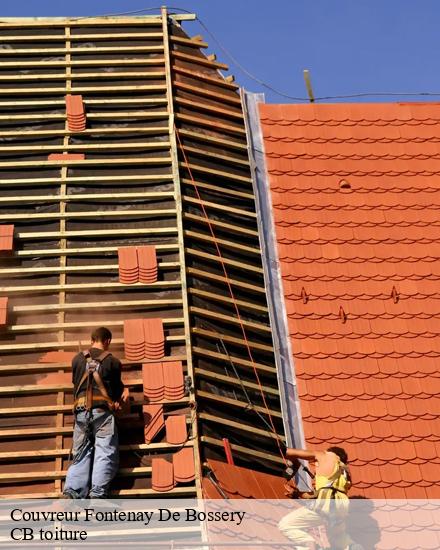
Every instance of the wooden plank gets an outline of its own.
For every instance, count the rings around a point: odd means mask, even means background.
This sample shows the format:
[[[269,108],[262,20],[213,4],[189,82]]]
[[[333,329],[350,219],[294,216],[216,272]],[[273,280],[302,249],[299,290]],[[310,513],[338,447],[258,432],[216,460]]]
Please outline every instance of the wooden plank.
[[[259,371],[271,374],[277,374],[277,368],[267,365],[263,365],[263,364],[250,361],[234,356],[220,353],[194,346],[193,349],[193,353],[199,356],[206,357],[213,359],[216,359],[227,362],[228,364],[232,363],[235,365],[239,365],[245,367],[250,367],[251,369],[255,369]]]
[[[181,113],[176,113],[176,119],[180,121],[199,126],[210,128],[215,128],[215,130],[219,132],[222,131],[234,134],[245,137],[245,130],[240,126],[231,126],[231,125],[222,123],[217,120],[207,119],[197,116],[189,115]]]
[[[211,243],[217,243],[230,249],[235,249],[257,255],[260,260],[261,251],[260,249],[240,244],[233,241],[222,239],[216,237],[214,238],[210,235],[197,232],[189,230],[185,230],[185,236],[198,240]]]
[[[41,256],[58,256],[61,254],[74,256],[75,255],[101,254],[105,253],[106,255],[116,255],[118,248],[117,246],[103,247],[68,248],[64,250],[56,249],[34,249],[20,250],[15,252],[15,257],[26,257],[38,255]],[[156,250],[159,251],[173,251],[178,250],[178,243],[172,244],[155,244]],[[159,269],[172,269],[176,267],[181,267],[179,262],[159,262]],[[115,254],[107,254],[109,252]]]
[[[72,405],[66,405],[56,405],[31,407],[24,407],[2,408],[0,410],[0,417],[21,417],[26,416],[45,415],[43,416],[54,414],[61,412],[68,414],[72,414]],[[188,397],[176,400],[162,400],[157,402],[157,404],[169,404],[173,405],[178,404],[185,404],[189,403]],[[144,400],[131,402],[131,405],[140,406],[144,404]],[[171,444],[164,444],[171,447]],[[0,452],[0,460],[2,454]]]
[[[181,179],[182,182],[193,187],[195,186],[200,189],[204,189],[216,192],[222,195],[222,196],[227,195],[243,199],[253,200],[254,196],[250,193],[242,192],[231,189],[226,187],[222,187],[197,181],[196,183],[191,180],[186,178]]]
[[[56,332],[57,330],[76,329],[82,329],[86,327],[95,328],[96,326],[119,327],[123,326],[123,321],[110,321],[103,319],[102,321],[93,323],[93,322],[64,322],[51,323],[29,324],[24,325],[20,324],[10,326],[6,329],[6,333],[10,333],[13,334],[23,332]],[[170,336],[165,337],[165,341],[169,343],[185,341],[185,336],[183,335],[174,334]]]
[[[0,152],[25,152],[23,153],[38,152],[75,151],[101,151],[142,149],[143,150],[168,149],[170,146],[170,142],[145,142],[104,144],[100,143],[92,144],[68,144],[64,146],[62,144],[56,145],[39,145],[1,146]]]
[[[217,381],[222,383],[229,384],[233,385],[239,388],[243,386],[247,389],[260,392],[260,387],[258,384],[242,380],[237,379],[237,378],[219,374],[212,371],[199,368],[197,368],[196,373],[201,377]],[[279,391],[276,389],[268,386],[262,385],[263,392],[270,395],[279,396]]]
[[[185,257],[181,189],[177,148],[176,130],[174,123],[174,111],[169,40],[168,17],[167,9],[164,5],[161,9],[162,23],[162,29],[164,40],[165,66],[166,74],[168,109],[170,116],[169,120],[173,177],[175,197],[177,212],[178,242],[179,240],[179,258],[181,266],[180,276],[182,283],[182,302],[185,332],[185,347],[186,351],[188,375],[194,380],[194,372],[192,354],[189,308],[186,277],[186,262]],[[197,415],[192,415],[191,428],[195,444],[194,454],[195,483],[197,490],[198,499],[203,497],[202,486],[202,475],[200,457]],[[190,400],[193,408],[196,410],[196,405],[194,393],[190,393]]]
[[[37,219],[49,220],[68,219],[84,219],[88,218],[91,220],[104,218],[153,217],[167,217],[176,215],[176,209],[152,209],[150,210],[114,210],[104,211],[64,212],[31,213],[9,214],[0,214],[0,221],[32,220]]]
[[[242,208],[236,208],[226,205],[219,204],[194,197],[191,197],[187,195],[183,195],[183,201],[193,204],[202,205],[208,208],[228,212],[237,215],[256,219],[257,217],[256,212],[240,209]]]
[[[172,161],[167,157],[158,157],[156,158],[132,158],[128,159],[124,158],[108,159],[90,159],[78,160],[58,160],[32,161],[0,162],[0,168],[13,168],[17,169],[24,168],[44,168],[52,167],[56,168],[63,165],[83,168],[87,166],[100,166],[105,167],[110,166],[153,165],[168,165]]]
[[[162,58],[153,57],[153,58],[129,59],[114,59],[116,58],[92,60],[88,59],[76,60],[47,60],[41,61],[37,60],[29,61],[20,61],[20,68],[25,67],[37,68],[42,67],[89,67],[105,67],[131,65],[164,65],[164,59]],[[5,68],[17,68],[17,61],[8,62],[0,59],[0,69]],[[69,49],[66,53],[69,55],[75,50]]]
[[[175,59],[179,59],[186,62],[211,68],[219,70],[229,71],[229,65],[215,61],[210,60],[205,57],[192,55],[176,50],[171,50],[171,56]]]
[[[49,480],[59,480],[64,479],[67,473],[67,470],[59,470],[55,471],[40,471],[16,472],[0,473],[0,484],[9,483],[28,481],[35,481],[48,479]],[[149,474],[151,475],[152,469],[151,467],[141,466],[143,467],[120,468],[117,473],[118,477],[128,477],[141,476],[143,477]]]
[[[179,131],[180,136],[187,137],[190,139],[204,143],[210,143],[214,145],[218,145],[224,148],[236,149],[242,152],[247,154],[247,144],[245,143],[229,139],[220,138],[215,135],[204,133],[194,131],[183,128],[182,127]]]
[[[117,111],[98,113],[88,113],[87,118],[91,120],[96,119],[108,119],[112,120],[120,118],[124,119],[131,118],[139,119],[140,118],[160,119],[169,117],[166,111],[133,111]],[[36,114],[15,114],[13,115],[9,114],[0,116],[0,120],[5,120],[9,122],[24,120],[22,121],[39,120],[45,121],[48,120],[65,120],[66,116],[65,113],[47,113],[43,112]]]
[[[237,261],[226,258],[220,258],[218,255],[214,254],[205,253],[198,250],[187,248],[186,253],[197,257],[216,262],[246,270],[254,273],[263,274],[263,269],[256,267],[252,265]]]
[[[55,370],[70,370],[71,366],[70,362],[61,362],[59,363],[20,363],[19,366],[21,374],[36,373],[45,373],[52,372]],[[0,365],[0,374],[17,374],[17,364],[13,364],[11,365]],[[165,326],[181,326],[183,323],[183,318],[178,317],[176,318],[164,318],[163,322]],[[173,356],[165,357],[162,361],[170,360],[175,361],[180,360],[184,362],[185,358],[182,354],[178,356]],[[120,359],[123,366],[135,366],[141,364],[138,362],[129,361],[124,358]],[[117,341],[120,345],[123,343],[122,339],[113,340],[113,344]],[[135,384],[142,385],[142,381],[138,379]],[[89,346],[91,342],[84,342]],[[78,342],[76,342],[77,348],[78,346]],[[132,380],[128,384],[132,384]],[[15,390],[15,385],[13,389]]]
[[[282,457],[271,453],[263,452],[252,449],[247,448],[241,445],[231,444],[231,449],[239,454],[243,454],[247,456],[255,457],[273,462],[284,466],[284,461]],[[224,448],[224,444],[222,440],[206,436],[202,436],[201,441],[209,445],[214,445],[219,447]]]
[[[127,285],[119,282],[111,283],[79,283],[40,285],[39,284],[19,286],[4,286],[0,287],[0,293],[8,295],[25,293],[26,294],[35,294],[44,292],[65,291],[83,291],[87,292],[93,290],[103,292],[107,291],[140,289],[149,290],[173,288],[182,286],[180,279],[168,281],[158,281],[154,283],[138,283]],[[11,325],[7,327],[7,331],[14,331],[17,329],[16,325]],[[67,256],[65,248],[59,256]],[[109,324],[109,321],[103,321],[103,325]]]
[[[137,98],[135,96],[132,98],[122,98],[100,99],[83,99],[83,103],[86,105],[120,105],[137,103],[136,104],[156,105],[165,104],[166,98],[142,98],[144,97]],[[7,106],[19,108],[33,106],[41,107],[48,106],[59,106],[64,108],[65,104],[65,100],[61,99],[57,100],[47,100],[44,99],[40,100],[0,101],[0,106],[6,107]],[[69,133],[68,129],[65,130]],[[85,132],[84,130],[81,134]]]
[[[233,301],[230,296],[226,296],[219,294],[214,293],[195,288],[189,288],[188,290],[190,294],[211,300],[217,301],[231,305],[234,303],[241,308],[254,310],[260,312],[264,313],[268,313],[268,308],[261,305],[246,301],[236,299]]]
[[[234,95],[223,94],[220,92],[210,90],[195,86],[182,82],[178,80],[174,80],[173,87],[179,90],[203,97],[219,101],[223,103],[227,103],[241,107],[241,100],[238,96]]]
[[[205,166],[190,163],[188,166],[181,162],[181,166],[189,171],[199,172],[216,177],[244,183],[251,184],[253,180],[249,177],[242,176],[232,173],[205,167]]]
[[[228,165],[237,165],[243,168],[249,168],[249,161],[226,155],[219,154],[209,150],[201,149],[194,147],[185,145],[185,152],[197,156],[210,158],[213,161],[223,162]]]
[[[193,37],[194,38],[187,38],[178,36],[174,36],[170,35],[169,38],[170,42],[180,44],[187,46],[199,48],[208,48],[208,43],[205,42],[201,40],[199,40]]]
[[[29,451],[12,451],[0,452],[0,460],[21,460],[29,458],[52,458],[57,456],[68,457],[70,453],[70,449],[65,448],[63,449],[53,449],[43,450],[37,449]],[[190,440],[183,444],[175,445],[164,442],[160,443],[121,445],[119,447],[119,452],[140,452],[149,453],[149,451],[172,450],[176,448],[189,447],[193,447],[193,442]]]
[[[172,199],[174,196],[173,192],[169,191],[164,191],[162,192],[145,192],[139,193],[135,192],[125,193],[92,193],[60,195],[53,194],[51,195],[32,195],[22,196],[0,197],[0,204],[13,204],[22,203],[31,204],[35,202],[55,202],[62,200],[67,202],[84,201],[91,200],[96,202],[101,201],[121,199],[143,199],[147,200]]]
[[[84,94],[97,92],[102,93],[110,92],[113,96],[119,92],[147,91],[153,93],[164,90],[164,86],[159,84],[153,85],[124,85],[102,86],[85,86],[79,85],[75,86],[74,92]],[[52,95],[56,93],[64,95],[69,92],[66,87],[58,87],[28,88],[23,86],[18,88],[0,88],[0,94],[15,95],[21,94],[34,96],[38,94]]]
[[[108,236],[123,236],[155,235],[153,236],[168,234],[173,234],[177,232],[177,228],[172,227],[166,228],[139,228],[125,229],[117,228],[102,230],[82,230],[66,231],[65,233],[67,237],[73,237],[86,236],[97,238],[95,237]],[[15,236],[21,239],[45,239],[59,236],[59,232],[46,231],[47,232],[20,232]]]
[[[216,331],[203,329],[204,328],[193,327],[192,332],[193,334],[212,339],[231,343],[240,345],[245,346],[249,345],[250,348],[268,352],[273,354],[274,350],[273,347],[268,345],[258,343],[248,339],[246,343],[243,338],[238,338],[225,334]]]
[[[121,497],[137,497],[163,498],[170,495],[183,496],[196,494],[196,488],[192,486],[186,487],[176,487],[165,493],[163,492],[158,492],[152,489],[125,489],[110,491],[110,496]],[[51,491],[53,492],[16,493],[0,495],[0,500],[34,499],[57,499],[61,497],[61,492]],[[182,528],[180,527],[177,528],[167,527],[165,529],[168,534],[173,531],[177,532],[181,532]],[[196,527],[186,527],[185,531],[198,530],[200,529]],[[154,529],[149,528],[148,533],[153,534]],[[115,532],[116,536],[120,536],[120,531]],[[143,529],[141,533],[145,533],[145,529]],[[128,533],[132,533],[131,529]],[[162,532],[164,530],[158,530]]]
[[[0,24],[0,28],[17,28],[62,27],[66,26],[73,27],[94,27],[128,26],[138,27],[141,26],[159,26],[162,21],[161,16],[152,15],[130,16],[108,16],[70,18],[66,17],[2,17]],[[167,16],[176,21],[192,21],[196,19],[196,14],[185,13],[179,14],[172,13]],[[126,37],[131,35],[127,32]]]
[[[233,406],[241,409],[245,409],[250,411],[254,410],[267,415],[268,413],[265,407],[259,406],[253,404],[252,406],[248,403],[235,399],[229,398],[223,395],[219,395],[213,394],[205,391],[197,390],[197,396],[213,401]],[[278,411],[273,410],[269,408],[269,412],[272,417],[282,418],[282,414]]]
[[[265,287],[258,286],[235,279],[228,278],[194,268],[188,268],[187,273],[196,277],[199,277],[218,282],[228,283],[235,286],[261,294],[265,294]]]
[[[229,315],[225,315],[205,309],[197,307],[191,306],[189,311],[194,314],[218,320],[224,321],[231,324],[241,324],[248,328],[267,333],[272,333],[271,329],[269,326],[258,323],[247,321],[242,319],[241,321],[235,317]]]
[[[218,73],[218,78],[208,75],[202,72],[198,72],[181,67],[177,65],[173,65],[172,69],[174,73],[179,74],[205,82],[225,88],[236,91],[238,87],[235,83],[231,83],[220,77],[220,73]]]
[[[79,46],[73,47],[32,48],[4,49],[0,50],[0,56],[16,56],[22,55],[26,56],[39,54],[42,56],[65,54],[83,54],[94,55],[97,53],[128,53],[145,52],[154,53],[163,51],[163,45],[153,45],[149,46],[132,46],[128,47],[124,46],[100,47],[83,47]],[[41,35],[35,35],[33,36],[14,36],[2,37],[2,42],[26,42],[28,41],[37,42],[41,40]],[[90,36],[96,40],[100,39],[103,40],[102,36],[111,36],[111,40],[122,38],[127,39],[127,35],[103,35],[80,35],[84,37]],[[45,41],[61,41],[56,37],[49,35]],[[74,35],[70,37],[70,41],[78,40],[78,36]],[[151,36],[141,34],[141,38]],[[130,38],[133,36],[130,33]]]
[[[146,71],[142,72],[136,71],[131,72],[118,72],[72,73],[71,77],[73,80],[89,80],[112,79],[116,80],[121,79],[138,79],[142,80],[147,79],[162,79],[165,77],[165,73],[161,71]],[[41,81],[48,82],[65,79],[65,73],[49,73],[47,74],[30,74],[0,75],[0,82],[34,81]]]
[[[86,129],[81,132],[81,136],[107,134],[116,135],[129,133],[144,134],[153,134],[158,136],[168,133],[168,127],[116,127],[114,128],[106,128]],[[21,137],[25,136],[27,138],[49,136],[47,137],[70,135],[74,135],[78,132],[70,131],[65,129],[61,130],[54,129],[52,130],[36,129],[34,130],[24,130],[0,131],[0,137]]]
[[[243,116],[242,112],[227,110],[229,109],[224,109],[215,105],[206,103],[202,103],[191,100],[179,96],[175,98],[175,102],[180,105],[199,111],[213,113],[217,116],[229,118],[234,119],[241,121],[243,120]]]
[[[203,223],[212,225],[212,226],[221,228],[232,232],[241,233],[249,236],[258,238],[258,231],[253,230],[245,228],[241,226],[234,224],[223,222],[202,216],[199,216],[195,214],[188,213],[184,213],[184,219]]]
[[[122,308],[131,307],[133,308],[138,307],[157,307],[162,306],[165,308],[171,306],[182,304],[182,300],[175,298],[169,298],[165,299],[141,300],[112,301],[108,302],[103,301],[97,302],[87,302],[69,303],[63,304],[62,309],[67,310],[109,308],[118,307]],[[58,311],[60,307],[58,304],[39,304],[37,305],[12,306],[11,310],[13,313]],[[0,350],[4,348],[4,346],[0,344]],[[79,342],[71,343],[77,345]],[[18,344],[13,344],[17,346],[22,346]],[[5,346],[9,349],[11,346]],[[65,269],[69,269],[68,265]],[[22,349],[21,347],[15,349]],[[36,346],[40,344],[35,344]]]
[[[2,41],[5,42],[50,42],[54,41],[59,42],[64,42],[66,38],[66,34],[43,34],[39,32],[39,33],[24,35],[2,35]],[[98,33],[89,34],[74,34],[70,36],[71,43],[77,41],[81,42],[90,40],[97,41],[101,40],[105,41],[112,40],[127,40],[127,33]],[[141,39],[150,38],[154,40],[163,38],[161,33],[148,32],[146,33],[129,33],[129,38],[137,38]],[[109,51],[121,50],[119,45],[115,47],[109,47]],[[47,53],[46,48],[36,48],[37,52]],[[83,48],[92,53],[97,50],[94,48]],[[127,47],[125,51],[130,51],[132,48]],[[7,49],[5,53],[11,51]],[[153,48],[158,46],[149,46]]]
[[[72,184],[81,182],[83,184],[99,182],[111,182],[115,181],[122,185],[126,182],[132,183],[149,183],[156,184],[171,180],[172,176],[168,174],[160,175],[144,175],[140,176],[136,175],[112,176],[107,175],[97,176],[74,176],[66,178],[66,182]],[[0,184],[15,186],[21,184],[30,184],[34,185],[43,184],[41,185],[55,184],[59,185],[59,178],[50,178],[45,177],[41,178],[24,178],[0,179]]]
[[[226,426],[242,431],[253,433],[264,437],[268,437],[274,439],[278,439],[284,442],[286,437],[280,434],[275,434],[273,431],[263,430],[254,426],[250,426],[242,423],[223,418],[217,415],[213,415],[203,412],[198,414],[202,419]]]

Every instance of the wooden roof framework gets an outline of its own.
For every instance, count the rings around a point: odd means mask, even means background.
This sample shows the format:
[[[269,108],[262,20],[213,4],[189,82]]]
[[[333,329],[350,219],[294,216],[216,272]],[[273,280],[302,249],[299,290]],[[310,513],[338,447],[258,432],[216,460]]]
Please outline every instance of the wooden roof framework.
[[[15,253],[0,260],[0,294],[9,297],[9,321],[0,338],[0,495],[55,496],[61,493],[71,441],[72,423],[69,363],[41,364],[38,358],[47,351],[73,351],[89,344],[88,335],[93,326],[106,325],[114,332],[113,352],[123,358],[123,320],[158,315],[164,320],[167,360],[181,360],[196,389],[179,402],[164,401],[165,414],[187,413],[190,437],[184,445],[193,447],[196,476],[194,483],[174,487],[167,495],[201,495],[202,464],[207,457],[223,457],[222,437],[229,438],[237,462],[277,474],[282,464],[271,422],[280,440],[284,438],[254,199],[241,101],[235,83],[218,72],[228,67],[201,52],[208,44],[186,35],[178,23],[187,16],[168,16],[165,10],[161,16],[72,20],[11,20],[0,24],[0,34],[6,47],[0,51],[0,162],[1,174],[0,223],[15,224]],[[125,381],[131,393],[131,412],[122,423],[130,428],[121,445],[121,466],[114,494],[140,497],[161,496],[150,487],[151,456],[170,457],[175,449],[164,441],[146,445],[141,439],[142,380],[140,366],[123,360]],[[159,280],[151,285],[122,285],[118,280],[117,248],[141,244],[155,244],[158,256]],[[87,113],[87,129],[80,133],[71,132],[66,121],[64,95],[82,93]],[[82,152],[85,160],[46,160],[49,152]]]

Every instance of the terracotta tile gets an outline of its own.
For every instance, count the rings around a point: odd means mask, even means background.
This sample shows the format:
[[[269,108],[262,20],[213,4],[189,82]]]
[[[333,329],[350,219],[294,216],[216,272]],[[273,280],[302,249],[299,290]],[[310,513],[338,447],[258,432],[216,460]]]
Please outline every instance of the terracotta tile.
[[[148,319],[144,319],[143,322],[144,333],[145,349],[146,358],[155,359],[161,359],[164,355],[164,341],[165,337],[164,335],[162,319],[156,318],[152,318]]]
[[[76,154],[70,153],[63,153],[59,154],[57,153],[53,153],[48,155],[48,160],[56,161],[73,160],[83,160],[85,159],[85,155],[80,153]]]
[[[127,359],[136,361],[141,360],[145,357],[143,319],[130,319],[124,321],[124,340],[125,354]]]
[[[69,130],[73,131],[78,130],[85,130],[86,120],[85,109],[82,97],[81,95],[77,95],[67,94],[66,97],[66,112],[68,123]]]
[[[169,361],[163,363],[164,395],[166,399],[173,399],[177,400],[183,398],[185,390],[184,389],[184,379],[182,362],[178,361]]]
[[[202,480],[202,490],[204,499],[223,499],[222,495],[221,495],[216,486],[211,480],[211,479],[205,476]],[[176,464],[173,456],[174,468],[177,474]],[[176,481],[179,481],[176,475]]]
[[[126,284],[130,284],[134,283],[139,282],[139,276],[138,259],[136,247],[119,247],[118,250],[119,278],[120,282]]]
[[[144,396],[147,401],[150,402],[160,401],[164,399],[165,395],[164,378],[164,371],[162,363],[144,363],[142,366],[142,375]]]
[[[0,252],[12,252],[13,248],[14,229],[14,225],[0,225]]]
[[[153,404],[149,405],[143,405],[143,417],[145,426],[144,431],[145,442],[150,444],[153,440],[163,428],[165,426],[165,422],[162,405],[156,405]]]
[[[173,470],[173,464],[169,462],[163,458],[152,458],[152,486],[153,490],[160,492],[166,492],[171,490],[175,485]]]
[[[177,445],[185,443],[188,437],[186,421],[186,415],[171,415],[167,417],[165,424],[166,426],[166,439],[168,443]]]
[[[179,483],[187,483],[193,481],[195,478],[195,473],[194,452],[192,447],[185,447],[173,454],[173,464],[175,481]],[[207,490],[211,494],[215,494],[213,490]],[[204,493],[205,491],[205,485],[203,485]],[[218,492],[215,488],[215,491],[218,495]],[[217,497],[208,497],[211,498],[219,498]]]
[[[50,351],[42,355],[38,360],[38,362],[43,363],[70,363],[77,354],[75,352],[59,351]]]
[[[6,326],[7,322],[8,312],[8,297],[0,297],[0,326]]]
[[[434,227],[438,217],[430,208],[434,195],[424,189],[437,186],[435,178],[422,176],[423,170],[437,171],[438,138],[440,133],[436,124],[419,123],[428,116],[438,120],[439,107],[431,105],[355,104],[321,105],[307,106],[266,106],[264,112],[271,120],[263,135],[271,137],[269,150],[273,157],[284,155],[288,159],[268,159],[270,184],[277,187],[274,203],[287,313],[337,313],[323,297],[336,296],[349,315],[361,315],[359,319],[334,329],[330,321],[292,319],[290,326],[294,354],[313,357],[300,364],[298,387],[308,417],[321,420],[317,422],[305,422],[306,437],[324,441],[326,424],[329,438],[337,437],[331,418],[350,419],[341,424],[342,432],[349,423],[354,437],[367,440],[372,432],[376,442],[369,447],[359,444],[359,449],[372,463],[378,456],[392,462],[395,452],[398,461],[410,456],[414,460],[432,460],[434,442],[438,436],[437,422],[440,411],[440,382],[435,358],[427,356],[440,352],[440,344],[432,336],[432,319],[423,319],[423,315],[439,315],[440,307],[430,296],[437,292],[437,281],[430,280],[435,264],[426,260],[440,255],[440,247],[435,243],[425,243],[425,239],[436,239]],[[305,285],[322,298],[304,305],[294,302],[295,288]],[[326,190],[339,183],[341,177],[349,178],[353,191],[346,193],[308,193],[309,189]],[[386,489],[379,488],[379,495],[402,497],[405,488],[398,486],[398,474],[383,474],[394,483]],[[379,296],[388,292],[391,280],[400,291],[398,304]],[[303,144],[295,151],[282,139],[289,135]],[[325,348],[311,337],[315,334],[326,335]],[[291,150],[315,159],[309,160],[293,158]],[[337,407],[328,404],[329,395],[343,403]],[[336,381],[341,374],[352,376],[342,381],[342,390]],[[350,296],[378,296],[368,299],[340,298]],[[288,231],[299,221],[302,225],[299,237],[297,229]],[[312,283],[301,280],[311,275],[319,277]],[[332,362],[338,356],[345,365],[338,367]],[[345,336],[335,342],[329,335]],[[347,275],[357,279],[344,281],[340,278]],[[352,402],[347,398],[357,395],[362,398]],[[326,143],[317,143],[317,138],[331,140]],[[314,368],[306,369],[309,361],[314,361]],[[413,209],[416,202],[426,208]],[[316,222],[328,225],[317,229]],[[304,244],[292,246],[294,239]],[[390,462],[386,468],[399,468]],[[391,334],[403,335],[398,338],[389,338]],[[293,192],[298,189],[307,191],[301,194]],[[324,383],[321,375],[330,375]],[[419,190],[416,194],[403,188]],[[371,495],[374,488],[370,487],[366,494]]]

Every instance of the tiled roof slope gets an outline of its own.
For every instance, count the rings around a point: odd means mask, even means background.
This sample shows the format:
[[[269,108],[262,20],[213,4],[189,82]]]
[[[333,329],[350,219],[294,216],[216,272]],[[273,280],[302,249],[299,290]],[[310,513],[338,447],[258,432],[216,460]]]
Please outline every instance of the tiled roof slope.
[[[440,104],[308,104],[304,105],[260,105],[260,111],[287,315],[300,397],[306,441],[309,446],[343,445],[349,453],[355,481],[353,493],[378,498],[440,498],[440,158]]]

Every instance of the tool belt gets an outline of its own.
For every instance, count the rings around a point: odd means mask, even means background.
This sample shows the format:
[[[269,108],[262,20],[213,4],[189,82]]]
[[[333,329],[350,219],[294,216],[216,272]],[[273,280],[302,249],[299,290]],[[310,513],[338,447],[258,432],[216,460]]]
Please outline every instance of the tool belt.
[[[104,400],[103,400],[102,396],[93,396],[92,409],[99,408],[103,408],[113,410],[115,404],[111,401],[110,403]],[[87,406],[87,399],[86,394],[75,399],[73,406],[74,411],[78,410],[86,410]]]

